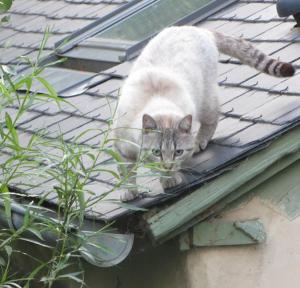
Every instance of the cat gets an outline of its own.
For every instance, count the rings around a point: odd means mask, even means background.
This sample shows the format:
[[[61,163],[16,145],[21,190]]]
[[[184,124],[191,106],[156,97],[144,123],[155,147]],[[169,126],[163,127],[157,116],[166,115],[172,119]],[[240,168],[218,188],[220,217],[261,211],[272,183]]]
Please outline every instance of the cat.
[[[217,32],[190,26],[165,28],[147,44],[135,62],[122,88],[115,116],[114,131],[114,138],[123,140],[115,142],[115,147],[123,157],[124,162],[131,173],[130,181],[134,184],[134,164],[141,155],[147,155],[147,162],[160,162],[168,177],[160,177],[163,188],[170,188],[181,183],[182,178],[178,172],[183,162],[194,154],[206,148],[216,129],[218,123],[219,111],[217,73],[219,51],[238,59],[242,62],[262,72],[279,77],[288,77],[294,75],[295,69],[291,64],[282,62],[271,58],[241,38],[236,38]],[[124,195],[122,200],[127,201],[136,197],[138,192],[130,188]]]

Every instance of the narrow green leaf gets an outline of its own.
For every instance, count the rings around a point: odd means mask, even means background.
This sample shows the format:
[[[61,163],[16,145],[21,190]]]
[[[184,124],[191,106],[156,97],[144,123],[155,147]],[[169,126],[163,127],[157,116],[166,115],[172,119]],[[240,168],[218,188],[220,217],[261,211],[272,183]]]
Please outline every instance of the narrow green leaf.
[[[1,0],[0,3],[0,13],[3,13],[10,9],[10,8],[12,4],[12,0]]]
[[[28,232],[29,231],[33,234],[38,238],[43,241],[45,240],[42,235],[41,232],[34,228],[27,228]]]
[[[0,187],[0,191],[2,195],[2,197],[4,201],[5,213],[10,229],[14,229],[12,222],[11,207],[11,200],[9,190],[6,184],[2,184]]]
[[[6,111],[5,116],[5,122],[8,129],[12,140],[15,145],[19,146],[19,140],[18,135],[14,126],[13,127],[13,123],[12,120],[10,116]]]
[[[35,78],[46,88],[46,89],[53,98],[58,98],[58,96],[55,90],[51,84],[46,80],[43,78],[38,76],[38,77]]]
[[[3,257],[0,256],[0,266],[5,266],[6,264],[6,263]]]
[[[22,237],[19,238],[19,239],[27,242],[35,244],[39,246],[41,246],[47,248],[51,248],[51,249],[54,247],[45,244],[39,241],[34,240]]]
[[[12,250],[11,246],[7,245],[4,246],[6,252],[9,258],[11,255],[13,250]]]

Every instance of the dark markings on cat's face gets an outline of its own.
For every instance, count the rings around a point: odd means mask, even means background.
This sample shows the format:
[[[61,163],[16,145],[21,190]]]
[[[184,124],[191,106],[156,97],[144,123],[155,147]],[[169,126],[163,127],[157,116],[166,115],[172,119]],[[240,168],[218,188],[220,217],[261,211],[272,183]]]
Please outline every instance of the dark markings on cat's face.
[[[143,142],[142,149],[144,154],[148,155],[147,161],[152,162],[157,162],[161,163],[162,168],[169,171],[175,171],[179,170],[182,162],[192,156],[195,138],[191,133],[192,117],[189,115],[183,118],[174,120],[170,117],[164,116],[153,118],[149,115],[145,114],[143,118],[143,127],[144,131],[143,136]]]

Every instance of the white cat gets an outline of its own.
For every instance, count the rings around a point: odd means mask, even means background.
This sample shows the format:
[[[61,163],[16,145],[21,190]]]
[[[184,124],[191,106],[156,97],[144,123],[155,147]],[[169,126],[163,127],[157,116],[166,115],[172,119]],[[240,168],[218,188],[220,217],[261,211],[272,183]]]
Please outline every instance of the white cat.
[[[195,27],[186,26],[166,28],[150,41],[135,62],[131,71],[122,88],[116,113],[114,134],[115,138],[122,139],[127,141],[116,141],[115,146],[124,159],[124,162],[133,163],[138,160],[140,153],[149,155],[148,162],[160,162],[169,173],[169,177],[162,177],[161,181],[164,188],[168,188],[177,185],[181,182],[181,177],[177,172],[180,168],[181,163],[195,153],[205,149],[217,126],[219,110],[217,75],[218,58],[219,52],[238,58],[242,62],[263,72],[280,77],[292,76],[295,71],[294,67],[290,64],[278,61],[269,57],[246,41],[240,38],[235,38],[211,31]],[[128,191],[123,200],[129,200],[137,196],[135,191]],[[132,170],[135,164],[128,164],[128,169]],[[130,144],[129,142],[137,143],[137,145]],[[131,171],[133,176],[135,171]]]

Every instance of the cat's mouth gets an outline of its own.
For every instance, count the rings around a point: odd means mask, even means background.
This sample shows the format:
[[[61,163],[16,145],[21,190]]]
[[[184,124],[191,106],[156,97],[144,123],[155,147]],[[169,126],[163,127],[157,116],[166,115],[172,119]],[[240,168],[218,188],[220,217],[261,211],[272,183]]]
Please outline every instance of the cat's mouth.
[[[164,171],[163,169],[163,174],[167,175],[168,177],[168,175],[173,173],[178,172],[178,168],[177,170],[176,167],[170,168],[163,167]]]

